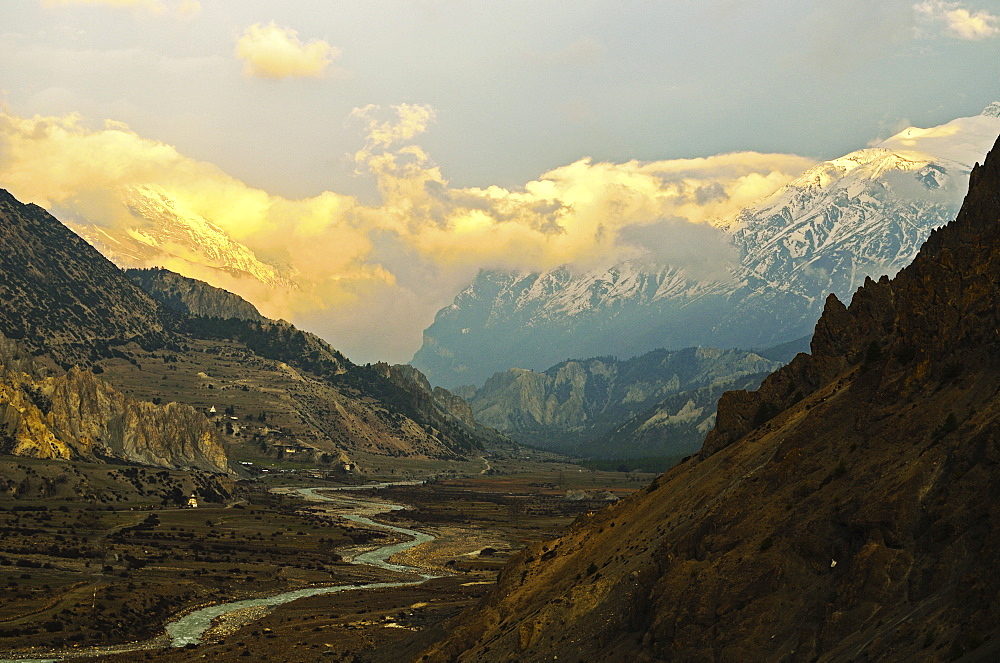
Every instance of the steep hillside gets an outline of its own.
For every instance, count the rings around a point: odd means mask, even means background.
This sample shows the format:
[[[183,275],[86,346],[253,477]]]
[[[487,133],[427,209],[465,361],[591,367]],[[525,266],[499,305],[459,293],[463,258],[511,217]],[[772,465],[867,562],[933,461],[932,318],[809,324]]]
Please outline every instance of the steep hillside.
[[[757,393],[730,393],[720,404],[718,423],[701,452],[658,479],[649,489],[577,522],[562,539],[533,545],[509,566],[483,605],[462,615],[419,660],[444,661],[656,661],[990,661],[1000,656],[1000,581],[994,571],[1000,563],[1000,511],[995,507],[1000,475],[1000,150],[999,140],[984,165],[972,171],[969,193],[955,222],[931,235],[912,264],[891,280],[867,281],[847,308],[832,296],[816,329],[811,350],[768,378]]]
[[[959,119],[929,130],[910,128],[880,144],[819,164],[771,195],[732,216],[712,222],[729,238],[736,260],[726,276],[701,280],[677,267],[644,259],[583,272],[565,267],[529,274],[485,271],[447,307],[439,311],[412,363],[443,387],[474,383],[513,366],[539,371],[567,356],[634,356],[658,347],[674,349],[697,345],[752,348],[767,347],[805,335],[812,329],[830,291],[845,301],[869,277],[892,275],[910,262],[930,231],[955,217],[974,161],[981,160],[1000,129],[1000,119],[993,105],[979,116]]]
[[[726,388],[756,387],[761,379],[782,364],[751,352],[710,348],[689,348],[677,351],[658,350],[624,361],[610,357],[564,361],[541,373],[519,368],[496,374],[468,398],[476,420],[507,433],[522,443],[576,454],[617,457],[692,453],[713,425],[717,398]],[[647,416],[640,422],[632,422],[635,427],[656,428],[661,435],[635,440],[619,437],[614,445],[608,444],[609,437],[617,429],[643,413]],[[662,405],[658,414],[648,411]],[[669,426],[675,435],[663,434]]]
[[[5,303],[0,309],[0,334],[23,341],[32,351],[44,351],[66,367],[73,364],[88,364],[99,357],[108,355],[108,346],[134,341],[150,347],[162,346],[169,337],[161,319],[161,309],[144,291],[124,278],[119,270],[84,241],[69,231],[44,210],[34,205],[24,205],[0,189],[0,299]]]
[[[89,435],[92,442],[76,441],[85,447],[100,441],[112,456],[160,465],[159,458],[193,458],[198,453],[171,420],[193,416],[187,405],[200,409],[200,422],[186,421],[182,428],[209,423],[213,431],[231,431],[244,449],[250,444],[270,455],[297,454],[305,463],[326,457],[333,464],[358,451],[380,456],[454,458],[483,445],[478,433],[444,409],[426,410],[413,406],[426,396],[411,383],[397,383],[374,367],[355,365],[326,342],[285,322],[262,319],[251,306],[234,295],[163,270],[134,273],[135,282],[45,211],[0,192],[0,293],[6,304],[0,311],[0,334],[19,340],[43,361],[51,356],[64,370],[76,365],[93,368],[102,379],[88,384],[89,372],[71,371],[66,382],[93,396],[100,405],[92,414],[105,418],[109,430],[74,430],[72,434]],[[162,408],[150,409],[124,401],[107,410],[121,396],[103,392],[106,382],[133,399],[155,402],[177,402],[186,406],[165,405],[173,414],[169,421],[159,419]],[[241,435],[232,414],[205,419],[217,404],[223,410],[240,406],[240,422],[255,420],[251,435]],[[277,421],[257,420],[267,412],[282,412]],[[217,464],[213,451],[197,462],[207,465]],[[223,392],[219,371],[231,377]],[[176,444],[176,449],[156,448],[161,444]]]
[[[156,300],[171,310],[194,316],[198,316],[261,321],[263,318],[254,306],[239,296],[222,289],[197,280],[184,277],[169,270],[158,268],[147,269],[125,269],[125,275]]]

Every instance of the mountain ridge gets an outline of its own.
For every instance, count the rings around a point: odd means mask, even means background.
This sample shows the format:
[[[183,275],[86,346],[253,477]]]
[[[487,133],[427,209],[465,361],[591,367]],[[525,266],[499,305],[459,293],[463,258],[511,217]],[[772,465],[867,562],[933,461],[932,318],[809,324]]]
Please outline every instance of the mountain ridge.
[[[123,280],[118,269],[83,240],[65,229],[57,220],[39,206],[22,204],[4,190],[0,190],[0,295],[7,304],[0,309],[0,331],[10,338],[23,341],[33,352],[45,352],[66,368],[73,364],[88,365],[101,356],[107,356],[107,346],[135,341],[141,345],[157,346],[166,343],[169,335],[164,325],[159,305],[137,286]],[[46,255],[74,256],[66,261],[47,260]],[[80,291],[78,284],[84,280],[92,285],[86,292]]]
[[[714,421],[714,401],[725,388],[755,387],[763,377],[782,364],[752,352],[701,347],[670,351],[659,349],[627,360],[605,357],[564,361],[539,373],[522,368],[494,374],[480,389],[462,391],[477,421],[508,434],[521,443],[570,454],[601,457],[680,456],[695,452]],[[642,428],[642,438],[633,442],[620,429]]]

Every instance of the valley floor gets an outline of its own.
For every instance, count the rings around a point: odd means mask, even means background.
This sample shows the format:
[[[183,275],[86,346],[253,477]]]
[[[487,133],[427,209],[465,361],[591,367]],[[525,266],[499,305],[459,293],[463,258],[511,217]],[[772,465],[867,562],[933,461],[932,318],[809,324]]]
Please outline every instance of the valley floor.
[[[270,491],[282,482],[321,487],[330,483],[290,472],[245,487],[228,503],[185,509],[131,504],[83,505],[67,500],[5,500],[0,505],[0,582],[10,590],[0,598],[0,658],[33,657],[58,650],[77,657],[95,644],[103,653],[98,660],[127,661],[233,660],[307,661],[311,660],[400,661],[420,650],[423,635],[433,633],[437,624],[475,602],[489,588],[506,560],[528,542],[557,536],[576,516],[600,508],[609,501],[644,487],[653,475],[591,471],[563,463],[515,459],[489,459],[480,474],[434,480],[426,484],[351,492],[367,499],[407,505],[405,509],[376,517],[383,522],[432,534],[436,539],[391,558],[391,562],[414,566],[441,577],[416,586],[383,591],[365,590],[317,596],[281,606],[253,610],[209,632],[203,644],[190,648],[164,648],[163,626],[194,607],[310,586],[381,581],[401,577],[384,570],[350,564],[344,559],[392,541],[393,535],[344,521],[339,505],[314,503]],[[147,476],[134,471],[142,492],[152,492]],[[115,643],[130,643],[127,653],[112,653]]]

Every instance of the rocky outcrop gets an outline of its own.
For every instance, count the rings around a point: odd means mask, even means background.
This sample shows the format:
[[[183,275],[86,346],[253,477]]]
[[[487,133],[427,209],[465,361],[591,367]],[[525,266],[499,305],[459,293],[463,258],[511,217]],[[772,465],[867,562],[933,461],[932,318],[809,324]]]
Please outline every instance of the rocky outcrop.
[[[260,321],[265,320],[253,305],[237,295],[195,279],[189,278],[163,268],[151,268],[147,269],[126,269],[124,274],[156,300],[171,310],[190,315],[199,316]]]
[[[483,442],[502,445],[508,441],[497,431],[476,421],[468,404],[465,400],[440,387],[432,388],[426,377],[418,370],[408,365],[391,365],[380,362],[370,368],[375,374],[382,376],[400,390],[392,400],[412,417],[430,424],[436,436],[444,441],[457,452],[464,452],[483,449]]]
[[[865,283],[848,308],[831,298],[813,339],[812,354],[800,356],[766,380],[758,393],[735,393],[720,404],[717,427],[702,454],[680,464],[643,491],[579,521],[561,539],[531,545],[502,572],[497,586],[481,604],[459,617],[423,655],[426,661],[727,661],[988,661],[1000,657],[1000,581],[994,572],[1000,562],[1000,512],[994,506],[1000,481],[1000,244],[1000,140],[984,164],[973,171],[969,194],[956,221],[929,237],[915,261],[895,278]]]
[[[64,375],[39,379],[35,367],[5,338],[0,358],[0,453],[63,460],[88,460],[115,459],[165,468],[194,469],[225,473],[229,471],[225,444],[205,416],[188,406],[172,402],[162,406],[126,397],[89,371],[72,368]]]
[[[88,364],[97,358],[108,355],[107,346],[135,341],[144,345],[157,347],[167,342],[171,335],[163,326],[160,306],[137,286],[122,277],[121,271],[83,240],[68,230],[40,207],[22,204],[5,191],[0,190],[0,302],[0,334],[21,341],[32,351],[44,352],[66,367],[73,364]]]

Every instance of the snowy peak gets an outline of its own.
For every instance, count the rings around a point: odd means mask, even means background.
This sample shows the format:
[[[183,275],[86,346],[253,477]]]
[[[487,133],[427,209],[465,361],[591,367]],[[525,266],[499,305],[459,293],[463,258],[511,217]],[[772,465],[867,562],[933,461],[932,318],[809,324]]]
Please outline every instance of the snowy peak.
[[[847,302],[867,277],[891,276],[909,263],[932,230],[949,222],[957,212],[973,165],[982,160],[1000,132],[999,102],[979,116],[958,119],[930,129],[910,127],[879,144],[818,164],[779,190],[731,216],[712,223],[728,235],[734,251],[719,271],[729,270],[732,278],[708,282],[669,264],[627,263],[580,273],[564,267],[542,273],[510,275],[484,272],[425,332],[423,345],[412,361],[435,382],[448,385],[480,382],[494,372],[517,366],[538,370],[571,356],[636,355],[658,347],[673,349],[696,345],[727,347],[765,347],[807,335],[831,292]]]
[[[294,287],[291,273],[259,259],[250,248],[229,236],[223,229],[184,206],[161,187],[149,185],[121,187],[116,193],[135,223],[113,227],[105,227],[85,220],[65,223],[120,267],[170,266],[182,272],[184,266],[201,267],[199,274],[204,275],[205,267],[240,278],[258,281],[270,287]]]
[[[901,155],[922,158],[932,161],[949,161],[957,163],[969,170],[976,163],[982,161],[986,152],[992,145],[1000,131],[1000,102],[993,102],[980,115],[956,119],[936,127],[927,128],[909,127],[879,144],[878,146],[889,149]]]

